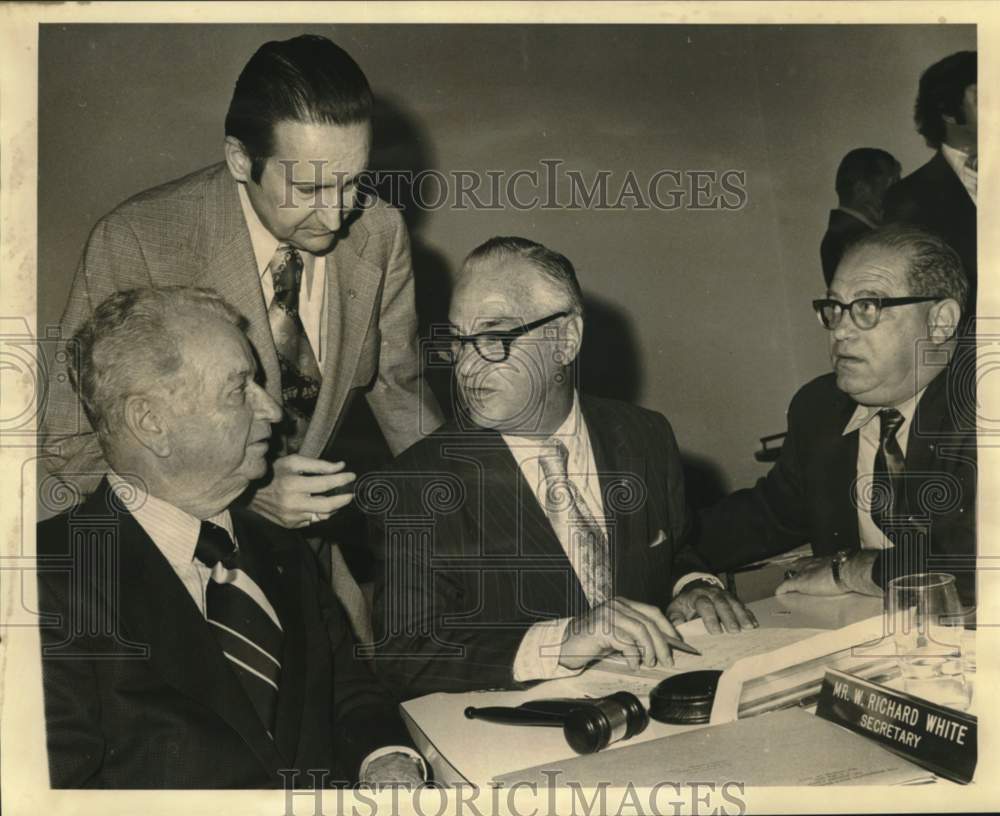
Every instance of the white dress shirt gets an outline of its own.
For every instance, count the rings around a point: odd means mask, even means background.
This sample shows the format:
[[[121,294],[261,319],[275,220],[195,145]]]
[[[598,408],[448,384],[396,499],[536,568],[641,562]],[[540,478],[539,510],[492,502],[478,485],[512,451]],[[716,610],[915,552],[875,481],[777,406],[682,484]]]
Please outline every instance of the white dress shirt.
[[[109,484],[170,565],[189,593],[202,616],[206,617],[206,593],[209,580],[213,575],[218,583],[233,583],[256,601],[281,630],[281,625],[273,607],[257,584],[242,569],[229,570],[219,561],[212,570],[194,557],[202,521],[182,510],[127,483],[116,474],[109,472],[108,477]],[[225,510],[206,520],[226,530],[238,547],[229,512]]]
[[[943,142],[941,148],[942,155],[956,174],[975,204],[977,203],[978,172],[965,164],[969,156],[969,152],[955,148]]]
[[[303,277],[299,295],[298,308],[305,332],[318,364],[322,368],[326,336],[326,309],[325,302],[327,265],[333,263],[330,256],[316,256],[304,250],[297,249],[303,261]],[[272,258],[281,242],[272,235],[259,219],[242,184],[237,184],[241,205],[250,236],[262,288],[265,305],[269,307],[274,297],[273,282],[267,271]]]
[[[202,616],[206,617],[206,594],[208,583],[213,574],[217,582],[232,583],[254,598],[280,629],[281,625],[273,607],[257,584],[242,569],[229,570],[220,562],[211,570],[194,557],[202,521],[174,506],[141,490],[109,470],[107,478],[112,489],[168,562],[189,593]],[[426,766],[421,756],[407,746],[390,745],[372,751],[363,761],[360,772],[362,781],[370,764],[382,756],[395,753],[405,754],[416,763],[426,779]],[[226,530],[238,546],[229,512],[225,510],[206,520]]]
[[[863,213],[857,210],[844,206],[840,206],[836,209],[853,217],[873,230],[877,229],[879,226],[872,221]]]
[[[861,545],[862,549],[877,550],[887,549],[893,546],[871,517],[871,488],[874,477],[874,464],[880,441],[880,421],[876,418],[881,408],[859,405],[844,429],[843,435],[858,432],[858,450],[856,466],[855,499]],[[921,389],[914,397],[895,407],[903,417],[903,421],[897,430],[895,437],[904,458],[907,452],[909,430],[916,407],[925,389]]]
[[[588,510],[607,538],[607,533],[599,477],[587,427],[580,408],[578,395],[575,391],[571,410],[561,426],[549,437],[522,437],[501,435],[517,462],[526,481],[544,510],[546,503],[546,479],[540,463],[540,456],[552,454],[549,440],[558,439],[567,447],[567,477],[583,497]],[[577,674],[583,669],[571,670],[558,665],[561,648],[570,617],[533,624],[522,640],[514,660],[513,677],[516,682],[558,678]],[[570,548],[570,529],[568,524],[554,524],[554,531],[581,583],[582,568],[580,548]],[[674,596],[689,582],[702,578],[723,587],[716,577],[706,573],[691,572],[680,579],[674,585]]]

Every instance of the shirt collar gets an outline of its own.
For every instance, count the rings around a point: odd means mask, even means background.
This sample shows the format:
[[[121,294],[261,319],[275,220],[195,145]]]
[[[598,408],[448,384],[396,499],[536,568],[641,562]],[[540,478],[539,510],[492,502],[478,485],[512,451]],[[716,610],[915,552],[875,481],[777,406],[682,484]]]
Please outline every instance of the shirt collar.
[[[574,389],[573,400],[570,411],[559,427],[549,437],[537,436],[528,437],[502,434],[503,441],[513,450],[520,449],[537,449],[546,447],[550,440],[559,439],[563,440],[572,453],[574,447],[572,443],[580,434],[582,426],[582,416],[580,411],[578,394]]]
[[[238,193],[243,213],[250,235],[251,241],[259,276],[263,278],[276,251],[282,242],[275,238],[259,219],[246,191],[244,184],[237,183]],[[299,249],[298,251],[303,260],[304,278],[305,289],[307,297],[311,296],[313,284],[314,256],[306,251]]]
[[[855,218],[874,230],[878,228],[876,224],[872,221],[863,213],[855,209],[843,206],[839,206],[838,209],[843,212]]]
[[[859,430],[865,426],[883,410],[886,406],[867,406],[858,404],[851,418],[841,434],[845,436]],[[911,422],[916,406],[925,390],[926,386],[900,405],[894,407],[903,417],[903,425]]]
[[[589,435],[580,407],[578,392],[574,391],[573,403],[567,416],[558,428],[549,436],[525,437],[501,435],[515,460],[522,469],[539,467],[539,457],[552,451],[549,446],[552,440],[559,439],[568,450],[567,473],[572,475],[574,481],[585,491],[592,489],[591,482],[596,475]]]
[[[120,501],[150,537],[170,564],[187,565],[193,561],[201,525],[201,520],[169,503],[150,494],[141,487],[125,480],[113,472],[108,472],[107,477],[110,486]],[[226,530],[235,542],[235,537],[231,517],[227,509],[207,520]]]
[[[247,225],[259,275],[262,277],[281,242],[273,236],[260,220],[255,211],[243,184],[237,183],[238,194],[245,221]]]
[[[958,176],[961,179],[963,173],[977,173],[972,168],[967,167],[965,163],[969,155],[969,151],[956,148],[946,143],[941,143],[941,152],[948,164]]]

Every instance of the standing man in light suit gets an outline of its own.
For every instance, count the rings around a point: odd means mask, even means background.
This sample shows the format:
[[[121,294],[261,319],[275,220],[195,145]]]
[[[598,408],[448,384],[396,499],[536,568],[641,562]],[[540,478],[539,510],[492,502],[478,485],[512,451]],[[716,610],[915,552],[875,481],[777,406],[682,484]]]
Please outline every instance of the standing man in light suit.
[[[62,337],[70,337],[104,298],[115,291],[142,286],[195,285],[215,288],[249,320],[248,336],[258,357],[268,393],[283,405],[285,416],[272,450],[270,478],[251,487],[252,509],[286,528],[300,528],[323,522],[353,499],[351,493],[329,495],[354,481],[344,463],[325,460],[352,395],[363,390],[392,452],[396,455],[440,423],[440,408],[418,374],[413,283],[408,237],[400,214],[382,201],[361,196],[357,187],[370,155],[372,95],[363,72],[347,53],[323,37],[303,36],[264,44],[245,66],[237,82],[225,123],[224,161],[133,197],[100,220],[88,240],[62,319]],[[44,428],[48,468],[89,494],[106,468],[96,440],[58,366],[52,366]],[[334,580],[346,567],[335,549]],[[338,590],[349,609],[360,604],[360,597],[347,598]],[[352,613],[354,626],[364,628],[362,620]]]

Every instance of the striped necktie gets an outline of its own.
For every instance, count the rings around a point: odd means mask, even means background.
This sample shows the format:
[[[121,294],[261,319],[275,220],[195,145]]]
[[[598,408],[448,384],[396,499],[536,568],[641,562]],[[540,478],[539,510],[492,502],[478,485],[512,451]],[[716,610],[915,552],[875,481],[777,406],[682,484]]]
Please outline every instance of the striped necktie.
[[[896,434],[905,419],[897,409],[888,408],[878,412],[880,427],[880,444],[874,460],[871,516],[876,525],[885,532],[890,521],[902,512],[904,501],[901,482],[904,469],[904,458]]]
[[[286,452],[295,453],[300,448],[317,401],[322,379],[316,357],[307,337],[299,313],[298,305],[304,261],[298,251],[287,245],[279,245],[268,266],[272,278],[274,297],[268,309],[268,318],[279,361],[283,407],[294,425],[285,436]]]
[[[274,729],[281,665],[282,630],[280,626],[253,596],[257,591],[264,595],[255,581],[240,568],[240,554],[226,530],[208,521],[202,521],[195,557],[213,571],[206,590],[206,617],[221,648],[269,733]]]
[[[593,608],[609,599],[613,593],[607,537],[590,511],[583,496],[568,475],[568,450],[561,440],[548,440],[546,452],[538,457],[546,481],[544,509],[554,527],[568,530],[568,549],[571,563],[577,572],[589,603]]]

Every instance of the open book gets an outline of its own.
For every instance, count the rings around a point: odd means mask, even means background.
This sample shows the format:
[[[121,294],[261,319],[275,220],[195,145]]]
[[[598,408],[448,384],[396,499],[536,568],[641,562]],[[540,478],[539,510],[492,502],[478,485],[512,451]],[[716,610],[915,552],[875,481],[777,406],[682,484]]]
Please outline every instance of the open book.
[[[681,630],[686,642],[702,651],[701,657],[675,651],[673,667],[642,668],[632,672],[621,657],[607,658],[566,683],[580,696],[599,697],[619,691],[630,691],[648,705],[648,693],[661,681],[672,674],[705,669],[722,669],[711,717],[713,725],[793,706],[808,706],[819,690],[825,669],[833,668],[880,683],[898,674],[891,640],[884,639],[883,618],[879,615],[837,630],[797,628],[762,628],[731,634],[709,635],[700,619],[684,625]]]

